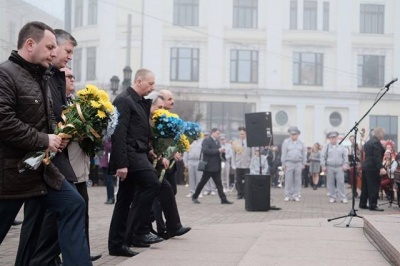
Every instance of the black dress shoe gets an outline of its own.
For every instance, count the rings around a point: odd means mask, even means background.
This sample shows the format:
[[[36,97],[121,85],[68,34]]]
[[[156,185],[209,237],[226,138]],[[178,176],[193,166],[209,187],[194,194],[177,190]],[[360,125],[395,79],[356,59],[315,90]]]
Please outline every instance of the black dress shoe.
[[[196,198],[192,198],[193,203],[200,204],[201,202]]]
[[[135,235],[134,234],[132,243],[150,244],[153,244],[158,243],[163,241],[164,239],[160,237],[150,233],[147,234],[139,235]]]
[[[22,221],[14,220],[12,224],[12,226],[16,226],[21,224],[24,222]]]
[[[233,204],[233,202],[231,202],[226,199],[224,200],[223,201],[222,199],[221,204]]]
[[[157,233],[157,235],[165,240],[167,240],[171,238],[171,235],[167,232],[163,231],[165,232]]]
[[[150,244],[145,244],[145,243],[133,240],[131,244],[131,246],[135,247],[148,248],[150,247]]]
[[[368,206],[366,205],[359,205],[359,208],[362,209],[368,209]]]
[[[99,254],[95,255],[90,255],[90,259],[91,261],[95,261],[101,258],[102,256],[102,254]]]
[[[373,207],[375,208],[369,208],[370,211],[383,211],[385,210],[377,207]]]
[[[132,250],[127,246],[126,245],[122,245],[120,248],[112,250],[109,250],[109,255],[113,256],[117,256],[132,257],[138,254],[140,254],[139,253]]]
[[[169,232],[170,237],[181,236],[185,234],[191,230],[191,227],[181,227],[181,228],[173,232]]]
[[[115,203],[115,199],[110,199],[106,201],[105,204],[114,204]]]

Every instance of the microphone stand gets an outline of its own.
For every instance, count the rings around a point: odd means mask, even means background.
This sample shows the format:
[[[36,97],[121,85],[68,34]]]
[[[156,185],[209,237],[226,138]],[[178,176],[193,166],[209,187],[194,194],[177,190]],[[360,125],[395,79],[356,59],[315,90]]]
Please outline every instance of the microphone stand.
[[[352,158],[353,167],[352,192],[352,206],[350,212],[346,215],[333,218],[326,220],[329,222],[338,219],[350,217],[349,221],[346,225],[348,228],[353,217],[363,218],[362,217],[362,216],[357,215],[356,211],[358,211],[354,208],[355,204],[355,196],[357,192],[356,183],[357,172],[356,161],[357,143],[357,139],[358,127],[361,121],[369,114],[372,109],[388,91],[391,84],[398,80],[397,79],[397,78],[386,84],[382,89],[386,88],[386,89],[379,98],[375,101],[371,107],[361,118],[358,122],[356,122],[354,126],[345,136],[339,143],[339,145],[349,136],[352,131],[354,131],[355,142],[354,146],[354,150]]]

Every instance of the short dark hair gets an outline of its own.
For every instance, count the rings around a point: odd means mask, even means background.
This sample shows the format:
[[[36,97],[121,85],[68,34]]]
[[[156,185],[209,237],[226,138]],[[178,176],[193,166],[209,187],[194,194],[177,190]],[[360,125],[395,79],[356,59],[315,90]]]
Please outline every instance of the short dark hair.
[[[47,30],[55,34],[54,30],[49,26],[46,24],[42,22],[36,21],[32,21],[34,22],[29,22],[24,25],[19,32],[17,44],[17,49],[21,49],[26,41],[27,39],[31,38],[36,42],[40,42],[44,36],[44,31]]]
[[[136,82],[139,78],[143,78],[142,79],[146,77],[149,73],[151,73],[153,72],[147,69],[140,69],[138,70],[137,71],[134,78],[134,82]]]
[[[212,128],[211,130],[211,134],[212,133],[219,131],[221,131],[217,128]]]
[[[242,131],[246,132],[246,128],[242,126],[238,128],[238,131]]]
[[[60,29],[55,29],[54,31],[55,33],[57,45],[59,45],[67,41],[71,42],[75,48],[76,45],[77,47],[77,42],[75,38],[68,32],[64,30]]]

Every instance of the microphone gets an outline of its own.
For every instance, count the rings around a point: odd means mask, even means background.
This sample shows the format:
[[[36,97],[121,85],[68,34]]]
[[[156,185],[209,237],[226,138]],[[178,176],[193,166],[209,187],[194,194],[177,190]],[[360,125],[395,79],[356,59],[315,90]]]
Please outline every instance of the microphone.
[[[399,80],[397,79],[399,78],[395,78],[384,86],[386,87],[384,88],[389,88],[390,85]]]

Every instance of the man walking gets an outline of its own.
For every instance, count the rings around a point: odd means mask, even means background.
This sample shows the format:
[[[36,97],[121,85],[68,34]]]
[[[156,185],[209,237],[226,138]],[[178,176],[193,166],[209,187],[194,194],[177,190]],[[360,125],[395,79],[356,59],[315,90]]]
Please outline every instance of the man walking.
[[[218,191],[218,194],[221,200],[221,204],[232,204],[232,202],[228,201],[225,194],[224,195],[221,179],[221,156],[225,153],[225,149],[221,147],[219,140],[221,134],[219,129],[213,128],[211,131],[211,135],[203,140],[202,144],[203,160],[207,162],[206,168],[203,173],[202,178],[200,182],[196,188],[195,192],[192,197],[192,202],[199,204],[198,198],[204,186],[211,177],[214,181]]]
[[[112,137],[112,147],[109,165],[109,171],[120,178],[116,204],[115,205],[110,227],[108,243],[109,254],[113,256],[124,256],[131,257],[139,254],[131,250],[128,246],[134,241],[149,245],[163,241],[163,239],[150,233],[149,223],[152,204],[154,200],[159,193],[160,187],[160,183],[158,179],[154,168],[150,162],[148,155],[149,147],[150,126],[149,122],[150,116],[151,100],[143,98],[154,90],[155,79],[154,75],[150,70],[144,69],[139,69],[135,75],[133,87],[129,87],[114,100],[114,104],[120,113],[118,125]],[[132,201],[135,194],[135,199],[132,203]]]

